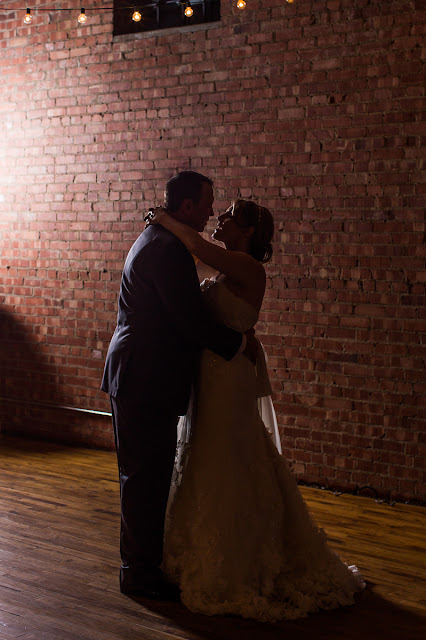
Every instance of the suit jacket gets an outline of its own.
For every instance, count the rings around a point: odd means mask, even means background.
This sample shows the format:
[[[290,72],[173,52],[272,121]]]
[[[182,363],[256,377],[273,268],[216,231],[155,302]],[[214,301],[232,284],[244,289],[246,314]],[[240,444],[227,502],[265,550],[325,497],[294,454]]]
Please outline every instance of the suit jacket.
[[[161,226],[152,224],[137,239],[130,250],[124,266],[119,297],[117,325],[108,349],[101,389],[114,397],[123,389],[143,403],[152,403],[164,406],[178,414],[184,414],[188,405],[191,383],[195,375],[200,349],[207,347],[227,359],[231,359],[239,349],[242,339],[241,333],[213,322],[204,309],[194,260],[181,241]]]

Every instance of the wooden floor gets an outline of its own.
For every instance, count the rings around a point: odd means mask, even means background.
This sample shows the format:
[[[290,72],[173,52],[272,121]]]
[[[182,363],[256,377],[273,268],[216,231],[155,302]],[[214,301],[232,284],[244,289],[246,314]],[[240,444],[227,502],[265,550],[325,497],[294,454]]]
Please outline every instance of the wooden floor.
[[[317,613],[304,620],[267,625],[232,617],[209,617],[191,614],[180,604],[131,600],[121,595],[118,589],[118,571],[119,493],[114,453],[72,448],[8,438],[0,436],[0,639],[43,640],[326,640],[418,640],[426,638],[425,549],[425,508],[416,506],[376,504],[375,500],[346,495],[336,496],[329,492],[313,489],[302,489],[316,521],[325,528],[335,549],[350,563],[356,563],[368,582],[368,587],[355,606],[332,612]]]

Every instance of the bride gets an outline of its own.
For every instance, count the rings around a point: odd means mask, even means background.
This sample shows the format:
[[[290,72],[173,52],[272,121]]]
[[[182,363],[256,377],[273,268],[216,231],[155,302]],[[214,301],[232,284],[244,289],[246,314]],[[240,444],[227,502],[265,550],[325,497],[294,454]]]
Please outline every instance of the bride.
[[[199,372],[187,414],[180,419],[175,466],[166,518],[163,564],[165,576],[180,587],[182,601],[191,611],[206,614],[233,614],[268,622],[303,617],[311,612],[352,604],[354,593],[363,589],[364,584],[355,567],[348,567],[327,544],[325,533],[314,524],[287,463],[282,457],[263,350],[259,343],[256,367],[244,354],[238,354],[229,362],[207,349],[202,354]],[[263,263],[270,259],[272,252],[273,220],[269,210],[251,201],[237,200],[226,212],[219,216],[213,238],[224,243],[225,248],[205,240],[194,230],[169,216],[163,208],[157,208],[151,214],[151,223],[162,225],[179,238],[192,254],[220,274],[202,283],[204,303],[216,319],[242,332],[250,330],[257,322],[265,290],[266,277]]]

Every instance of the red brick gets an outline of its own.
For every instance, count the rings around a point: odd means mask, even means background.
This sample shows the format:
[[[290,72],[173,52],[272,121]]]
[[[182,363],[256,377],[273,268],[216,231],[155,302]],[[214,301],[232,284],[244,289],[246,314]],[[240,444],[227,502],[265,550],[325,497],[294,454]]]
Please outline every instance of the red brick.
[[[384,15],[377,0],[362,8],[363,18],[354,18],[352,4],[332,2],[319,8],[315,25],[302,5],[283,6],[281,0],[267,0],[265,4],[237,14],[226,4],[223,24],[177,37],[169,34],[110,43],[111,16],[96,16],[89,29],[74,29],[70,40],[68,21],[38,25],[37,32],[12,19],[0,36],[3,99],[0,108],[5,123],[1,145],[5,152],[0,219],[0,261],[4,307],[21,326],[21,332],[39,344],[40,356],[55,364],[55,373],[44,387],[59,403],[108,410],[108,401],[98,389],[104,355],[114,326],[120,275],[126,252],[141,229],[139,203],[161,201],[165,181],[178,168],[197,168],[211,175],[216,185],[218,211],[238,195],[255,198],[273,210],[276,226],[273,263],[267,265],[268,285],[258,330],[267,349],[278,418],[288,456],[296,472],[328,486],[364,484],[401,496],[424,496],[421,456],[414,451],[422,424],[420,397],[426,387],[421,358],[424,341],[424,212],[425,180],[422,160],[426,141],[421,80],[424,69],[419,47],[421,18],[419,6],[403,14],[392,4]],[[53,435],[66,421],[69,439],[112,446],[108,421],[78,421],[75,416],[33,409],[20,411],[22,425],[30,414],[39,433]],[[391,60],[376,48],[384,29],[403,55]],[[43,85],[28,84],[27,61],[31,57],[33,77],[43,74]],[[24,373],[16,363],[15,380]],[[18,120],[24,136],[16,135]],[[326,27],[333,20],[333,33]]]

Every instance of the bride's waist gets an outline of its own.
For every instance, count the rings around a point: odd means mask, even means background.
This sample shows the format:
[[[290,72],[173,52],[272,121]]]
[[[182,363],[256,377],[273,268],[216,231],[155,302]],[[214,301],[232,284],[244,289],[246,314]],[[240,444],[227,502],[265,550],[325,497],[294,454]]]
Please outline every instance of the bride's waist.
[[[252,362],[242,353],[237,353],[231,360],[227,360],[209,349],[203,349],[200,361],[200,375],[213,378],[212,382],[216,384],[216,380],[221,380],[226,379],[228,383],[232,382],[233,378],[238,378],[256,377],[256,369]]]

